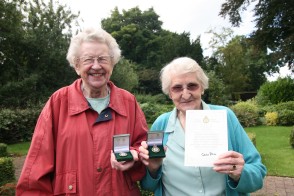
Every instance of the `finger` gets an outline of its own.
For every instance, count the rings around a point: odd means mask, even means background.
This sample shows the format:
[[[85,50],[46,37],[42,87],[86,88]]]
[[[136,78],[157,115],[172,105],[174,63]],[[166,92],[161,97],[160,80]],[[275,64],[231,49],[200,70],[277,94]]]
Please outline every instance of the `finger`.
[[[133,160],[138,161],[138,154],[136,150],[130,150],[131,153],[133,157]]]
[[[143,148],[147,149],[148,147],[147,142],[146,141],[142,141],[141,144],[142,147],[143,145]]]

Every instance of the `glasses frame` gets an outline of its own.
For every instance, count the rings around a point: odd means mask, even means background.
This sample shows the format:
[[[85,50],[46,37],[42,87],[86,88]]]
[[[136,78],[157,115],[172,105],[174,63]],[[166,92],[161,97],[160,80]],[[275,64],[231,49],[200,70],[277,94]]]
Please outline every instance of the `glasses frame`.
[[[173,86],[170,87],[170,91],[173,93],[178,94],[182,93],[184,90],[185,89],[186,89],[191,92],[194,92],[198,90],[199,88],[200,90],[201,85],[198,83],[189,83],[185,85],[183,85],[177,84]]]
[[[103,65],[107,64],[111,64],[112,60],[114,56],[112,55],[101,55],[99,56],[85,56],[79,57],[75,60],[77,60],[77,62],[81,62],[84,65],[90,65],[95,63],[95,60],[97,60],[97,63],[101,65],[101,64]],[[109,62],[108,59],[105,61],[107,62],[103,62],[103,58],[107,58],[106,57],[109,58]],[[85,62],[88,60],[90,62]]]

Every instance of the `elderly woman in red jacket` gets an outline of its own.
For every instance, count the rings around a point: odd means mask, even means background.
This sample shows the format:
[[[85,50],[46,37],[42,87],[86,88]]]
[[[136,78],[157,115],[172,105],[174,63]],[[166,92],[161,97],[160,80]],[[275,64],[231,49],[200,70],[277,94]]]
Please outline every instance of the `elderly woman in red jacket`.
[[[36,125],[31,145],[17,186],[16,195],[79,195],[83,196],[90,195],[112,195],[129,196],[140,195],[136,182],[145,175],[145,168],[138,160],[138,148],[141,142],[146,139],[147,124],[143,113],[133,94],[117,87],[109,80],[114,67],[120,58],[120,49],[114,38],[108,33],[101,29],[86,29],[72,38],[67,55],[67,59],[80,77],[70,85],[57,90],[50,98],[42,110]],[[117,161],[113,153],[113,136],[119,134],[129,134],[130,152],[133,158],[129,161]]]

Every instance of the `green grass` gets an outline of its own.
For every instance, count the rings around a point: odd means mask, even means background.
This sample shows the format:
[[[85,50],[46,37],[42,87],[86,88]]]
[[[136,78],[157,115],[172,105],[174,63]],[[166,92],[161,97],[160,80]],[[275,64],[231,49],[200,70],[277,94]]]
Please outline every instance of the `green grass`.
[[[292,127],[280,126],[260,126],[258,127],[254,127],[244,128],[248,132],[255,133],[256,137],[256,147],[261,154],[263,163],[266,165],[268,171],[267,175],[274,176],[279,176],[294,177],[294,149],[290,147],[289,138]],[[19,144],[8,145],[8,153],[15,155],[26,155],[30,144],[29,142],[17,143]]]
[[[260,153],[262,157],[262,161],[267,168],[267,175],[274,176],[279,176],[294,177],[294,149],[290,147],[289,138],[292,127],[278,126],[260,126],[256,127],[245,128],[246,132],[251,132],[256,134],[256,147]]]
[[[9,154],[15,156],[19,156],[26,155],[30,146],[30,142],[24,142],[20,143],[8,145],[7,150]]]

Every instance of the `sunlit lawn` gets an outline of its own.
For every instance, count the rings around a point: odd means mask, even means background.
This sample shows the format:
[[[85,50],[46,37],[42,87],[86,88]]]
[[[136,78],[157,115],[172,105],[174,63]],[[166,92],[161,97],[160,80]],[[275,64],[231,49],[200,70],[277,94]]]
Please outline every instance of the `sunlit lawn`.
[[[294,177],[294,149],[290,147],[289,138],[292,127],[276,126],[261,126],[259,127],[254,127],[246,128],[246,132],[252,132],[256,134],[256,146],[261,154],[263,162],[266,166],[268,171],[267,175],[276,176],[283,176]]]
[[[292,127],[278,126],[260,126],[256,127],[245,128],[246,132],[251,132],[256,134],[256,146],[261,154],[263,162],[266,166],[268,171],[267,175],[276,176],[283,176],[294,177],[294,149],[290,147],[289,138]],[[26,154],[30,145],[30,142],[17,143],[19,144],[8,145],[8,150],[9,154],[12,154],[17,156]]]

